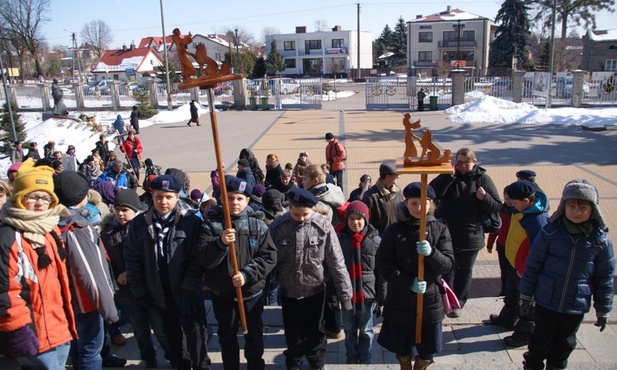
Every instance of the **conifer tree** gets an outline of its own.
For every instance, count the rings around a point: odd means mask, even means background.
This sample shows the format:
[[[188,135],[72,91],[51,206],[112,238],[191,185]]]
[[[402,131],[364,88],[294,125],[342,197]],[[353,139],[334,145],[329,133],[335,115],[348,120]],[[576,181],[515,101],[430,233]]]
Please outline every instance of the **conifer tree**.
[[[522,0],[505,0],[502,5],[496,17],[495,22],[499,24],[495,34],[495,39],[490,49],[489,60],[489,68],[511,68],[513,57],[517,58],[518,68],[527,70],[533,68],[527,56],[530,33],[529,29],[528,8]]]
[[[0,142],[0,153],[4,155],[9,155],[14,142],[13,131],[11,124],[7,103],[4,103],[0,123],[0,133],[1,137]],[[20,116],[17,112],[17,106],[11,101],[11,108],[16,135],[18,140],[23,141],[25,140],[24,125],[21,123]]]
[[[407,53],[407,33],[405,20],[401,16],[399,18],[392,35],[392,52],[394,52],[393,59],[393,64],[399,66],[406,65]]]
[[[284,59],[280,53],[277,49],[277,45],[276,40],[272,40],[271,45],[271,50],[267,57],[266,62],[267,69],[275,73],[279,72],[284,71],[286,68]]]

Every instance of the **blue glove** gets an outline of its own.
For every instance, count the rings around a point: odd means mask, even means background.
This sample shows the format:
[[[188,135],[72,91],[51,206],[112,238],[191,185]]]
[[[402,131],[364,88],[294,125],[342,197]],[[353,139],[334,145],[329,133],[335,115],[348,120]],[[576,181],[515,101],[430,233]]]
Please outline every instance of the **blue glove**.
[[[182,316],[190,316],[200,311],[200,304],[203,308],[203,299],[200,293],[202,292],[197,292],[197,293],[182,289],[176,296],[176,303],[179,310]]]
[[[431,247],[429,242],[425,240],[417,242],[416,247],[417,245],[417,253],[425,256],[429,256],[430,255],[432,251],[432,247]]]
[[[8,333],[7,341],[9,348],[9,352],[13,357],[34,356],[37,354],[40,347],[40,344],[36,336],[30,327],[26,326]]]
[[[425,293],[427,284],[426,281],[418,281],[417,277],[416,277],[410,288],[411,291],[417,294],[423,294]]]

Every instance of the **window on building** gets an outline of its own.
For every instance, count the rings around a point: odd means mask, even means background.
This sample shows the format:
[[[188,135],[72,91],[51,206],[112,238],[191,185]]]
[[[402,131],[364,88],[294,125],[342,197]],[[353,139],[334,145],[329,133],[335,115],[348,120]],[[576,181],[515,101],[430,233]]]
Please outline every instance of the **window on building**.
[[[444,31],[443,34],[443,41],[449,41],[456,40],[457,34],[457,32],[455,31]]]
[[[284,50],[286,51],[290,51],[295,50],[295,41],[284,41]]]
[[[475,39],[475,31],[473,30],[464,30],[466,31],[462,31],[462,40],[467,41],[474,41]]]
[[[296,68],[296,60],[294,59],[286,59],[284,60],[286,68]]]
[[[303,69],[305,74],[319,74],[323,73],[323,59],[321,58],[308,58],[303,60]]]
[[[432,60],[432,51],[419,51],[418,54],[418,62],[431,62]]]
[[[332,48],[343,48],[344,46],[344,39],[332,39]]]
[[[617,71],[617,59],[607,59],[605,62],[605,71]]]
[[[321,44],[321,40],[306,40],[305,43],[305,48],[308,50],[313,50],[320,49],[322,48]]]
[[[458,55],[459,55],[457,51],[444,51],[442,54],[442,60],[446,62],[449,62],[453,60],[459,60]],[[474,62],[474,58],[475,56],[474,51],[467,51],[461,50],[460,53],[460,60],[465,60],[468,64]]]
[[[433,33],[431,32],[419,32],[418,35],[418,42],[425,42],[429,43],[433,41]]]

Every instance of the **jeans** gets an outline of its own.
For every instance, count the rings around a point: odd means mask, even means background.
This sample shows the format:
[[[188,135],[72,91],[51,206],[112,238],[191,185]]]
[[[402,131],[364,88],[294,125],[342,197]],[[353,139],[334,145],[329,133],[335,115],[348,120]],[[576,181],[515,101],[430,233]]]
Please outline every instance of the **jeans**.
[[[464,306],[469,296],[471,285],[473,269],[479,250],[459,251],[454,250],[455,264],[451,271],[443,277],[446,282],[454,291],[462,308]]]
[[[65,368],[71,345],[69,341],[67,343],[57,346],[43,353],[37,355],[36,358],[46,366],[48,370],[65,370]]]
[[[100,369],[102,366],[102,360],[100,354],[104,339],[104,329],[103,320],[99,312],[95,310],[88,313],[82,314],[75,314],[75,318],[78,335],[78,339],[74,340],[71,344],[70,355],[74,370],[81,370]]]
[[[365,361],[371,359],[372,342],[374,337],[373,328],[373,312],[376,303],[375,300],[368,300],[363,303],[364,309],[360,311],[355,307],[350,311],[343,311],[343,320],[345,332],[345,344],[347,361]]]

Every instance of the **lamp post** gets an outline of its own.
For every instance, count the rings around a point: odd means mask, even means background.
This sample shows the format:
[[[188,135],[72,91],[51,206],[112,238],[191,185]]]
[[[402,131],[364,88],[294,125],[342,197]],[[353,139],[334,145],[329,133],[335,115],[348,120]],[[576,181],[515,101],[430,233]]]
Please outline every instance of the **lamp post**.
[[[236,57],[235,68],[234,72],[237,73],[238,73],[239,67],[238,69],[239,61],[239,44],[238,35],[238,31],[237,27],[234,31],[235,35],[234,41],[236,49]]]
[[[8,96],[7,86],[6,82],[6,78],[2,58],[5,55],[9,54],[5,51],[0,52],[0,70],[2,73],[2,80],[7,107],[9,113],[9,117],[11,125],[13,137],[14,142],[18,140],[15,128],[14,118],[13,117],[11,103]]]
[[[455,25],[454,23],[452,27],[457,28],[457,52],[456,59],[457,57],[456,65],[456,69],[460,68],[460,62],[461,58],[460,51],[461,29],[466,25],[462,24],[460,18]]]
[[[166,43],[166,37],[164,21],[163,2],[164,1],[160,0],[160,8],[161,18],[162,32],[163,40],[164,54],[165,64],[166,86],[167,100],[168,110],[171,111],[172,109],[172,104],[170,84],[169,71],[169,64],[168,53]]]
[[[551,23],[551,39],[549,57],[549,73],[548,90],[546,99],[547,105],[546,103],[546,108],[551,108],[552,100],[552,85],[554,69],[554,49],[555,33],[556,13],[557,1],[553,0],[552,8]]]

